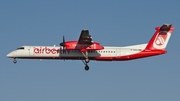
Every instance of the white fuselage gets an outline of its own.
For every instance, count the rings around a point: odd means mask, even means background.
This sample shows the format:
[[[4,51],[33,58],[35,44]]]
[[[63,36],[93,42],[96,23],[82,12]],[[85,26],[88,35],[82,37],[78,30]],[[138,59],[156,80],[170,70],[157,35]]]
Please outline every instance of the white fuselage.
[[[63,47],[51,46],[23,46],[17,49],[18,50],[13,51],[7,55],[7,57],[16,58],[21,58],[38,59],[79,59],[79,60],[84,58],[83,54],[78,50],[64,50],[63,52]],[[88,52],[88,56],[90,60],[108,60],[112,61],[113,59],[111,58],[116,58],[116,57],[120,58],[117,60],[121,60],[120,57],[127,56],[129,56],[140,53],[141,52],[144,50],[147,44],[139,44],[141,45],[136,45],[121,47],[111,47],[105,46],[103,50],[89,50]]]

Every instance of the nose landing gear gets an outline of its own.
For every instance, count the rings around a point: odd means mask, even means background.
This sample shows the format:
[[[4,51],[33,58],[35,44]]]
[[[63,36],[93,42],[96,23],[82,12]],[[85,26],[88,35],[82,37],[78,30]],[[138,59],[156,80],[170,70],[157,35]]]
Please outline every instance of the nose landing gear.
[[[13,63],[16,64],[17,62],[16,58],[14,58]]]

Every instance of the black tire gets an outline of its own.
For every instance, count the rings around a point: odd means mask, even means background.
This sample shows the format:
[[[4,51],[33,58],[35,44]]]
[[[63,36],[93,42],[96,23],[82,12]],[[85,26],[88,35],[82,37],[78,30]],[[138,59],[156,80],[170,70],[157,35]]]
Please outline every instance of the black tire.
[[[87,71],[89,70],[89,66],[87,64],[85,67],[86,72]]]

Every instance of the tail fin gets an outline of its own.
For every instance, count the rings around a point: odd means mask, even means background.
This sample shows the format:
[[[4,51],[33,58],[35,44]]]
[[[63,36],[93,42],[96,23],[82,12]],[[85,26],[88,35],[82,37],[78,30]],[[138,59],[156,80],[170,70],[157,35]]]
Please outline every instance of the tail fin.
[[[171,35],[174,29],[171,24],[165,24],[160,27],[157,27],[155,28],[156,30],[155,34],[153,36],[146,47],[146,50],[165,50],[165,49],[167,45]]]

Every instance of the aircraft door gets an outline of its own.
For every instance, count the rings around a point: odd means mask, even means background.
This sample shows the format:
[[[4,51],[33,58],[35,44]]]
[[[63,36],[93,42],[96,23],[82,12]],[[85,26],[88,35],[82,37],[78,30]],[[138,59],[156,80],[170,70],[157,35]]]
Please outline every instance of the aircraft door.
[[[29,56],[34,56],[34,51],[33,47],[29,47]]]
[[[121,49],[116,49],[116,56],[121,56]]]

